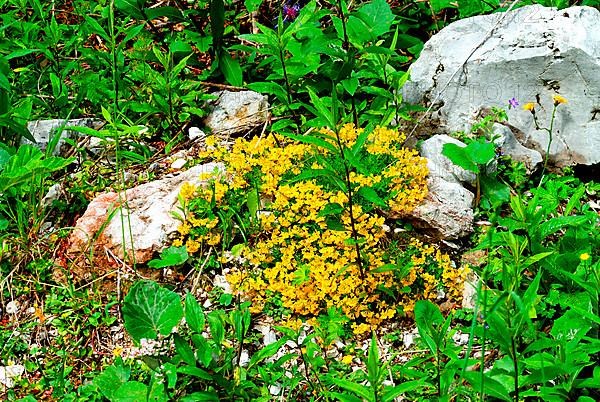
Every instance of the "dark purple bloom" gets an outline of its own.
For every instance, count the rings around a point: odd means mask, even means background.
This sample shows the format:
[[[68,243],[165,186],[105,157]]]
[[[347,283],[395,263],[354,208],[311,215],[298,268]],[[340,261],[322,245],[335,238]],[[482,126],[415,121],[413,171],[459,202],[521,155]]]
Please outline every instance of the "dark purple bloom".
[[[283,7],[283,20],[286,21],[291,21],[295,19],[298,15],[300,10],[300,6],[297,3],[292,5],[286,4]]]
[[[516,98],[512,97],[508,102],[509,102],[509,109],[512,108],[516,108],[519,104],[519,103]]]

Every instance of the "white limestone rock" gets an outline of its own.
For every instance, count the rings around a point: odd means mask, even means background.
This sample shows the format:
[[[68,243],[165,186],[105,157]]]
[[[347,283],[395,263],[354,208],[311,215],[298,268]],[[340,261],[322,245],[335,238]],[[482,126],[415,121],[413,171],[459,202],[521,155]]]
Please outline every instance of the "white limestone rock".
[[[419,58],[410,68],[411,80],[403,87],[403,99],[410,103],[434,104],[435,113],[450,131],[467,131],[480,112],[493,106],[507,108],[508,100],[514,97],[522,104],[536,101],[536,113],[540,126],[548,128],[553,108],[552,95],[559,94],[568,99],[568,104],[559,104],[554,125],[554,136],[550,150],[549,161],[559,167],[578,164],[595,164],[600,162],[600,28],[600,11],[590,7],[575,7],[559,10],[532,4],[506,13],[498,13],[459,20],[447,26],[427,42]],[[544,155],[549,141],[548,133],[535,127],[531,113],[518,107],[508,110],[509,123],[524,134],[523,145]]]
[[[210,128],[213,133],[218,134],[231,134],[247,130],[255,126],[263,124],[267,121],[269,107],[268,98],[265,96],[253,91],[243,91],[237,92],[223,91],[212,94],[218,97],[216,100],[212,101],[212,110],[205,120],[206,126]]]

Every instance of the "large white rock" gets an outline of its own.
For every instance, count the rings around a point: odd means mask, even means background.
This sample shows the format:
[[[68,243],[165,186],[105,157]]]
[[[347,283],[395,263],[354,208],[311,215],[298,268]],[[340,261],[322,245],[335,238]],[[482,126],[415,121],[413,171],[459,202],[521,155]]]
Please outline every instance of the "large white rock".
[[[253,91],[242,91],[238,92],[226,91],[222,91],[212,94],[218,97],[212,103],[212,110],[205,120],[206,126],[210,128],[213,133],[220,134],[231,134],[243,131],[247,131],[251,128],[257,125],[263,124],[267,121],[269,107],[268,98],[265,96]]]
[[[216,170],[223,171],[223,166],[215,163],[195,166],[176,176],[142,184],[119,194],[112,192],[101,194],[92,201],[83,216],[79,218],[69,240],[68,254],[87,253],[93,244],[95,255],[102,256],[108,251],[122,259],[124,247],[128,252],[128,261],[133,254],[137,263],[147,262],[156,253],[164,248],[170,235],[176,231],[180,222],[170,214],[178,207],[178,195],[183,182],[190,182],[196,185],[203,184],[199,177],[204,173],[211,173]],[[127,207],[120,208],[120,200],[127,199]]]
[[[600,157],[600,11],[590,7],[573,7],[561,10],[533,5],[508,12],[474,17],[454,22],[432,37],[425,45],[420,57],[410,68],[411,79],[403,88],[404,100],[410,103],[434,104],[434,110],[450,131],[467,130],[482,111],[494,106],[507,108],[509,99],[515,97],[522,105],[526,102],[536,102],[536,114],[541,127],[549,127],[553,107],[552,95],[559,94],[568,99],[568,104],[559,105],[554,124],[554,136],[550,150],[550,161],[558,166],[599,163]],[[549,139],[548,133],[535,127],[531,113],[519,107],[508,110],[509,122],[516,132],[523,132],[522,144],[545,155]]]

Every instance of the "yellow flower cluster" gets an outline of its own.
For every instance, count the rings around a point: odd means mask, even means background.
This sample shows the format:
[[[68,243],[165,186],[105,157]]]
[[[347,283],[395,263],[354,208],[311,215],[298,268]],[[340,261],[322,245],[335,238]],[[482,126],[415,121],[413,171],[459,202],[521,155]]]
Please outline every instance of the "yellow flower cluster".
[[[186,201],[192,198],[215,202],[217,207],[227,208],[226,203],[236,191],[259,191],[261,200],[261,210],[257,216],[260,231],[250,236],[241,255],[247,263],[232,268],[226,277],[234,290],[253,302],[251,312],[258,313],[267,310],[275,301],[289,313],[289,322],[297,323],[297,317],[310,317],[325,313],[332,307],[340,310],[353,321],[352,328],[358,334],[372,330],[401,311],[410,312],[417,298],[435,298],[442,287],[449,287],[448,295],[458,297],[461,273],[452,267],[449,257],[421,243],[410,244],[412,255],[410,273],[399,281],[394,271],[380,268],[397,262],[386,250],[387,241],[384,226],[385,218],[377,214],[373,208],[355,202],[351,220],[347,193],[317,178],[297,181],[293,179],[305,169],[321,169],[325,158],[340,157],[321,147],[269,136],[250,140],[238,139],[230,151],[218,146],[210,138],[202,155],[224,162],[228,173],[226,178],[215,178],[207,188],[183,187],[179,196]],[[347,151],[363,140],[361,157],[369,164],[380,163],[380,168],[367,167],[360,172],[352,171],[349,180],[355,188],[366,187],[377,188],[391,211],[398,215],[408,213],[427,196],[427,173],[426,160],[418,156],[417,152],[401,147],[405,137],[394,130],[377,128],[367,135],[349,123],[340,129],[338,135]],[[218,217],[208,215],[195,219],[193,207],[180,227],[180,244],[186,244],[188,251],[201,249],[194,242],[211,244],[217,237]],[[351,229],[352,220],[359,239],[361,258],[359,262]],[[337,146],[337,140],[332,130],[322,130],[323,139]],[[204,225],[204,235],[193,234],[196,224]],[[324,212],[335,203],[342,209],[332,214]],[[400,295],[401,289],[408,286],[412,289],[410,294]],[[381,289],[386,289],[396,294],[394,298]]]
[[[179,235],[172,243],[173,246],[179,247],[185,244],[188,254],[194,254],[203,249],[203,245],[215,246],[221,242],[221,234],[218,228],[219,220],[216,216],[206,213],[206,209],[202,211],[205,216],[198,217],[195,212],[190,210],[190,201],[195,200],[195,201],[202,200],[207,206],[211,203],[213,199],[218,202],[222,201],[229,188],[228,184],[220,177],[211,175],[211,179],[208,187],[197,187],[190,183],[184,183],[180,189],[179,196],[183,213],[182,222],[177,229]]]

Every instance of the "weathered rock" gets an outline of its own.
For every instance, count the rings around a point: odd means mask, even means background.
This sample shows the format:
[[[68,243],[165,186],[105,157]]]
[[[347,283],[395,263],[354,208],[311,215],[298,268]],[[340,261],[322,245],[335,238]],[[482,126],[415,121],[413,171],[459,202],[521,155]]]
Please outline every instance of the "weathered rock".
[[[83,118],[81,119],[74,119],[66,121],[62,119],[46,120],[40,120],[29,122],[27,126],[28,129],[36,141],[37,146],[43,151],[45,151],[51,140],[54,132],[62,126],[81,126],[93,128],[97,128],[103,124],[103,122],[97,119],[89,118]],[[65,144],[65,139],[77,137],[78,133],[70,130],[64,130],[60,133],[60,137],[54,150],[53,151],[53,155],[58,155],[61,151],[62,146]],[[23,143],[30,143],[28,139],[23,139]]]
[[[445,239],[455,239],[469,234],[473,229],[473,221],[474,217],[472,206],[474,195],[458,183],[451,181],[447,181],[439,176],[430,176],[428,179],[428,186],[429,190],[427,198],[409,215],[415,226],[432,230],[439,237]]]
[[[558,105],[554,127],[554,136],[550,150],[550,162],[558,166],[581,164],[594,164],[600,162],[600,29],[600,11],[590,7],[573,7],[560,10],[533,5],[509,12],[467,18],[453,23],[443,29],[426,43],[420,57],[410,68],[411,79],[403,88],[404,100],[410,103],[434,104],[437,117],[446,124],[449,131],[467,130],[483,111],[493,106],[507,108],[509,98],[516,97],[521,103],[536,102],[536,116],[541,127],[549,127],[553,108],[552,95],[559,94],[568,99],[569,103]],[[508,110],[509,123],[515,130],[523,133],[523,138],[518,138],[525,146],[545,155],[549,140],[548,133],[535,127],[531,113],[519,107]]]
[[[130,262],[134,255],[136,263],[143,263],[152,258],[153,254],[163,249],[170,234],[176,232],[179,222],[169,213],[177,208],[178,202],[177,198],[181,185],[185,182],[190,182],[196,185],[201,185],[200,175],[223,169],[221,164],[210,163],[205,165],[197,165],[176,176],[142,184],[119,194],[111,192],[100,195],[91,202],[83,216],[78,220],[69,240],[68,254],[89,253],[89,246],[93,245],[95,255],[104,255],[106,250],[117,256]],[[127,208],[119,208],[121,198],[127,201]],[[124,243],[128,253],[127,259],[123,256]]]
[[[494,140],[496,145],[500,147],[501,152],[506,155],[510,155],[513,160],[523,163],[529,173],[533,172],[542,163],[543,159],[540,152],[523,146],[516,138],[510,128],[504,125],[496,123],[492,128],[494,135],[499,137]]]
[[[436,135],[423,142],[421,149],[421,155],[427,159],[427,166],[429,170],[428,183],[428,197],[409,215],[416,227],[425,228],[433,231],[436,236],[445,239],[454,239],[465,235],[471,232],[474,217],[472,206],[474,194],[461,185],[475,183],[476,175],[454,164],[442,154],[443,144],[452,143],[462,146],[466,144],[446,135]]]
[[[212,110],[205,120],[205,124],[216,134],[233,134],[247,129],[257,125],[263,124],[267,121],[269,105],[267,97],[256,92],[252,91],[242,91],[238,92],[224,91],[212,94],[218,97],[213,103]]]

